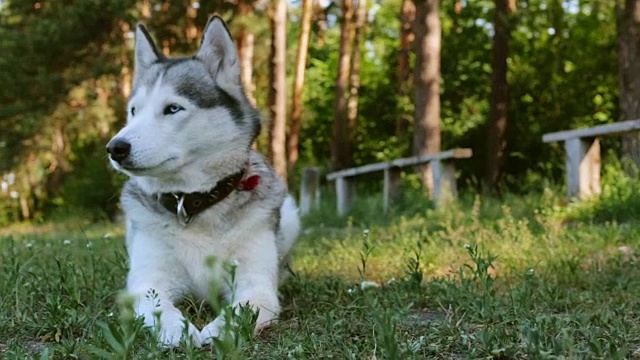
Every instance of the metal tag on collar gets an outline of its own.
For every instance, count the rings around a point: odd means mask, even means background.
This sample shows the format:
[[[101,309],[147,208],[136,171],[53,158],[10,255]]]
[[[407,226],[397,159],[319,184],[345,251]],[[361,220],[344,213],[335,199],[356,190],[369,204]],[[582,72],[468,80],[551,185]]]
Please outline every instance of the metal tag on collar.
[[[184,209],[184,204],[185,196],[183,195],[179,197],[176,212],[179,223],[184,226],[188,225],[192,218],[192,216],[188,214],[185,208]]]

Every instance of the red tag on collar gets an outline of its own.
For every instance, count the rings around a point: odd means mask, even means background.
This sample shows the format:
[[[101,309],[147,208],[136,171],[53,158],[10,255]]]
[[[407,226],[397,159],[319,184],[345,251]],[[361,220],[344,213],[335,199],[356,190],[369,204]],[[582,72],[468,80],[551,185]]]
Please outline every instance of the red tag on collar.
[[[259,185],[260,181],[260,176],[258,175],[254,175],[249,177],[242,180],[238,188],[243,191],[250,191],[257,187]]]

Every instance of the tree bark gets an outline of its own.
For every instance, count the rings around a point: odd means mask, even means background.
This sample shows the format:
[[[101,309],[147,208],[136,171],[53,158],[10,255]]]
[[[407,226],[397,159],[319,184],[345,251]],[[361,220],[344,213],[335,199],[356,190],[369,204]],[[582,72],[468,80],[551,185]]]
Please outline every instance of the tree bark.
[[[502,176],[507,142],[506,136],[508,103],[507,62],[509,51],[509,42],[510,30],[509,26],[510,6],[510,0],[495,0],[494,27],[495,31],[493,39],[492,92],[490,104],[490,116],[487,137],[488,150],[485,169],[485,182],[491,192],[497,191]]]
[[[398,55],[398,81],[405,84],[411,75],[409,59],[415,38],[414,25],[416,14],[416,6],[412,0],[403,0],[401,7],[401,12],[400,17],[401,21],[400,36],[400,47]]]
[[[414,46],[415,37],[414,26],[416,12],[415,3],[411,0],[402,0],[400,15],[401,24],[399,38],[400,36],[400,48],[398,54],[397,84],[398,88],[398,93],[401,97],[409,95],[412,85],[410,58],[410,54]],[[408,115],[399,117],[396,121],[396,136],[403,139],[408,132],[411,124],[411,119]]]
[[[301,127],[302,99],[307,61],[308,50],[311,32],[312,0],[302,0],[301,19],[298,47],[296,59],[290,123],[290,128],[288,140],[288,160],[290,169],[294,169],[299,157],[299,139]]]
[[[171,46],[176,43],[176,38],[172,35],[171,37],[163,40],[161,44],[161,50],[164,56],[168,57],[171,56],[171,50],[172,52]],[[171,3],[168,1],[166,1],[162,3],[161,11],[166,14],[160,16],[167,17],[171,7]],[[150,0],[149,2],[148,1],[150,7]],[[147,0],[144,1],[147,2]],[[147,4],[144,5],[147,6]]]
[[[334,123],[333,130],[332,153],[332,166],[334,170],[344,169],[353,165],[353,160],[351,144],[351,140],[349,137],[349,132],[347,112],[347,92],[349,85],[349,75],[351,62],[352,28],[353,17],[354,13],[353,0],[342,0],[341,29],[339,51],[339,60],[335,91]]]
[[[236,36],[236,40],[238,48],[238,54],[240,65],[240,73],[241,81],[244,87],[245,93],[252,105],[256,106],[255,91],[255,84],[253,80],[253,69],[254,47],[254,34],[245,29],[241,29]]]
[[[271,54],[271,77],[270,106],[271,120],[269,136],[269,156],[276,173],[286,179],[287,174],[286,151],[286,70],[285,66],[286,52],[286,23],[287,5],[286,0],[275,0],[271,19],[272,31]]]
[[[190,43],[196,43],[200,39],[201,35],[196,24],[196,20],[198,13],[198,9],[197,0],[190,0],[186,8],[186,25],[184,30],[185,32],[185,39]]]
[[[150,0],[141,0],[143,1],[139,4],[140,8],[141,19],[140,20],[143,24],[147,24],[151,17],[151,7]]]
[[[618,38],[619,84],[620,90],[620,116],[621,120],[640,119],[640,62],[638,61],[640,58],[640,0],[617,0],[616,7]],[[622,142],[622,147],[623,155],[630,158],[638,165],[640,165],[640,133],[632,133],[623,135]]]
[[[325,35],[327,28],[327,12],[321,5],[320,1],[314,0],[313,11],[313,22],[316,24],[317,30],[316,29],[317,44],[322,47],[325,43]]]
[[[452,33],[456,34],[459,30],[459,15],[461,15],[463,8],[463,4],[462,0],[455,0],[454,3],[454,14],[452,21],[453,21],[452,28]]]
[[[126,51],[123,51],[120,57],[121,72],[120,83],[120,92],[124,101],[127,101],[131,93],[132,75],[128,53],[130,48],[126,47]],[[124,21],[120,21],[119,23],[121,31],[123,44],[129,43],[128,35],[131,30],[129,23]]]
[[[359,100],[358,98],[360,86],[360,79],[361,45],[364,34],[367,12],[366,8],[367,0],[358,0],[358,3],[355,14],[355,18],[353,34],[353,44],[351,60],[349,96],[347,106],[348,128],[348,136],[350,140],[351,152],[353,154],[353,137],[358,114],[358,106]]]
[[[416,7],[416,17],[414,27],[416,38],[416,61],[414,78],[415,88],[414,132],[413,151],[414,155],[422,155],[440,152],[441,146],[440,111],[440,62],[441,40],[441,25],[439,15],[439,0],[413,0]],[[420,167],[423,184],[429,193],[433,196],[433,178],[430,165]]]
[[[254,39],[255,37],[253,33],[245,26],[241,26],[236,35],[236,42],[238,50],[238,56],[240,64],[241,81],[244,87],[246,96],[253,105],[256,106],[255,93],[255,84],[253,80]],[[253,11],[253,5],[245,0],[239,0],[237,5],[238,9],[238,16],[242,17],[249,16]]]

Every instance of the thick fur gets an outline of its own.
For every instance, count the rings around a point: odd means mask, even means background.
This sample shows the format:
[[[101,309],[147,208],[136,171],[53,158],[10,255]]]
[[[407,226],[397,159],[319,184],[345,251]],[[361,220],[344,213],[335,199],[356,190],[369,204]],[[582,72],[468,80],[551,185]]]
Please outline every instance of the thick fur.
[[[196,345],[212,343],[212,338],[218,335],[225,321],[220,317],[199,330],[185,318],[175,306],[187,293],[208,300],[212,281],[222,286],[224,296],[235,305],[248,303],[259,312],[256,331],[277,318],[280,308],[277,290],[280,274],[299,232],[300,223],[295,203],[287,193],[285,184],[273,171],[262,156],[249,149],[260,129],[260,118],[256,109],[251,106],[241,85],[236,50],[228,31],[220,18],[212,17],[205,30],[201,47],[193,57],[168,59],[159,53],[145,29],[139,25],[136,35],[134,87],[128,106],[128,120],[126,125],[106,146],[112,153],[115,142],[127,142],[131,149],[125,159],[111,159],[112,166],[130,177],[123,190],[121,201],[126,216],[127,246],[130,262],[126,289],[135,299],[135,311],[148,327],[159,328],[158,339],[167,346],[177,346],[185,329]],[[219,180],[244,168],[249,162],[249,176],[260,175],[260,184],[251,191],[235,191],[221,202],[195,216],[188,225],[183,224],[157,201],[157,194],[201,192],[210,190]],[[233,299],[222,265],[225,261],[237,264]],[[212,257],[216,259],[213,267],[207,265]],[[154,315],[159,313],[159,324]]]

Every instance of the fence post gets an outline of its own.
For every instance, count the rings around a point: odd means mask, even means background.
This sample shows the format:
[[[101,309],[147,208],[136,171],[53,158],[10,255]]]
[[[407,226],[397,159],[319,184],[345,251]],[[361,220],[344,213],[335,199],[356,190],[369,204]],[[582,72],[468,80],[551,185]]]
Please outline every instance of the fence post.
[[[578,198],[583,199],[592,195],[601,193],[600,180],[601,159],[599,139],[595,138],[574,138],[565,140],[566,160],[566,166],[568,193],[570,198]]]
[[[320,172],[319,168],[303,168],[302,174],[300,196],[300,210],[302,215],[307,215],[312,208],[316,208],[319,206],[320,196]]]
[[[351,185],[345,177],[337,177],[336,180],[337,209],[339,216],[345,215],[349,208],[349,204],[351,200],[352,195],[350,189]]]
[[[454,163],[450,160],[433,160],[431,164],[434,184],[433,199],[436,207],[442,206],[451,201],[457,197],[457,189]]]
[[[398,168],[385,168],[384,171],[384,177],[383,200],[383,209],[386,214],[389,209],[391,201],[397,199],[399,195],[400,180],[401,170]]]

